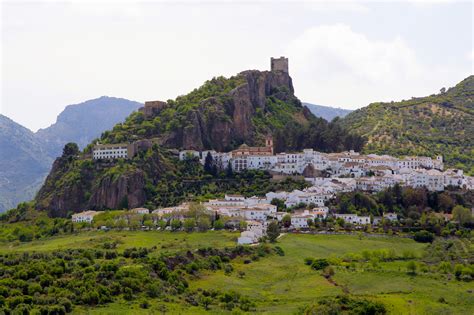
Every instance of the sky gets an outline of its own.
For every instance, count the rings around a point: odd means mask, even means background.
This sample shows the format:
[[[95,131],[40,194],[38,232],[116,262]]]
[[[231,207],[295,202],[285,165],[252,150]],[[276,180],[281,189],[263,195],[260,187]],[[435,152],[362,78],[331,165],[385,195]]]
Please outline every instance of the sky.
[[[443,87],[450,87],[473,73],[474,52],[473,45],[473,1],[433,1],[328,1],[141,1],[1,1],[0,113],[35,131],[54,123],[58,114],[67,106],[105,95],[140,101],[173,99],[194,89],[210,78],[221,75],[228,77],[248,69],[269,70],[271,57],[285,56],[289,58],[289,69],[297,96],[304,102],[351,109],[356,109],[378,101],[394,101],[436,93]]]

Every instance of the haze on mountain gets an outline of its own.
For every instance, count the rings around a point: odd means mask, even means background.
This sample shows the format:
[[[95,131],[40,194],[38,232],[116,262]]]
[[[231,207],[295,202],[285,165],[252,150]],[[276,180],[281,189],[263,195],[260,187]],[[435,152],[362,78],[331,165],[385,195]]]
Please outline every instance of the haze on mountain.
[[[94,99],[78,104],[69,105],[59,114],[55,123],[44,129],[40,129],[36,132],[36,136],[47,146],[47,150],[55,157],[60,155],[65,144],[69,142],[75,142],[80,148],[84,148],[93,139],[100,136],[102,132],[111,128],[118,122],[123,121],[130,113],[139,108],[143,104],[121,98],[103,96],[99,98]]]
[[[0,213],[16,206],[19,202],[32,200],[48,173],[55,158],[60,155],[65,144],[69,142],[74,142],[83,147],[94,139],[100,136],[103,131],[109,129],[117,123],[122,121],[132,112],[143,104],[120,98],[103,96],[86,102],[67,106],[58,116],[57,121],[52,125],[35,133],[17,123],[5,116],[0,114]]]
[[[325,119],[329,121],[333,120],[334,118],[339,117],[343,118],[344,117],[351,112],[352,112],[352,110],[346,109],[327,106],[313,104],[309,103],[304,103],[303,101],[302,105],[308,107],[308,108],[315,116],[324,118]]]
[[[53,158],[45,148],[41,141],[28,129],[18,124],[7,117],[0,114],[0,212],[15,207],[19,201],[28,200],[32,198],[40,185],[41,185],[50,168]]]

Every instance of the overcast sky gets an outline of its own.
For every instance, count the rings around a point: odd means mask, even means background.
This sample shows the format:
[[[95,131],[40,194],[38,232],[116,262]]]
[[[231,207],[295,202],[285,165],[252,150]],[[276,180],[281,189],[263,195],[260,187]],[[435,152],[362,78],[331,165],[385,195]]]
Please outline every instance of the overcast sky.
[[[271,56],[287,56],[297,95],[302,101],[344,108],[355,109],[376,101],[398,100],[435,93],[442,87],[452,86],[473,73],[473,5],[471,1],[341,2],[265,2],[251,1],[239,2],[193,1],[167,2],[101,1],[25,2],[17,1],[2,1],[1,24],[1,99],[0,112],[34,131],[52,124],[65,106],[105,95],[125,98],[142,102],[149,100],[166,100],[188,92],[214,76],[230,76],[246,69],[268,70]]]

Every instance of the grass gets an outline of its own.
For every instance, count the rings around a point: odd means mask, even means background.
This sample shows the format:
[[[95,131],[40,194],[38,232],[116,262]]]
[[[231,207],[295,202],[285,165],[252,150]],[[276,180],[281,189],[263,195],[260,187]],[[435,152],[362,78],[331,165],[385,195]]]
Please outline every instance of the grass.
[[[126,248],[135,247],[151,247],[156,246],[168,252],[174,252],[182,250],[192,250],[204,246],[210,246],[218,248],[235,245],[238,234],[222,231],[216,231],[204,233],[196,233],[148,231],[90,231],[72,235],[59,236],[27,243],[21,243],[17,242],[0,244],[0,253],[3,253],[15,251],[19,252],[28,251],[50,251],[71,248],[90,248],[99,247],[105,242],[118,242],[117,248],[120,252]]]
[[[353,295],[383,302],[391,314],[469,314],[474,308],[474,296],[472,283],[448,280],[443,276],[430,273],[411,276],[406,273],[406,261],[380,262],[376,268],[367,263],[356,263],[355,270],[335,266],[334,284],[303,263],[305,257],[317,258],[340,257],[348,253],[360,253],[365,250],[392,249],[399,254],[405,251],[411,251],[421,256],[427,245],[414,242],[410,239],[391,237],[360,237],[352,235],[320,235],[288,234],[281,237],[276,244],[284,250],[286,256],[271,255],[247,264],[241,258],[233,262],[234,271],[226,276],[222,270],[215,272],[203,272],[197,277],[190,277],[188,282],[191,290],[206,289],[214,289],[226,292],[233,290],[251,298],[257,304],[257,314],[291,314],[323,297],[333,296],[348,292]],[[204,246],[221,247],[234,246],[238,234],[221,231],[198,233],[143,231],[93,231],[70,236],[62,236],[29,243],[0,244],[0,253],[15,251],[48,251],[67,248],[99,247],[104,242],[118,241],[118,251],[130,247],[149,247],[156,246],[167,252],[172,252],[195,249]],[[150,299],[150,309],[142,309],[139,305],[140,301],[129,302],[121,300],[104,306],[93,308],[77,307],[74,312],[80,314],[160,314],[164,308],[167,314],[218,314],[227,312],[215,305],[207,312],[201,307],[193,307],[176,297],[171,297],[167,302]],[[239,272],[245,272],[244,277],[239,277]]]

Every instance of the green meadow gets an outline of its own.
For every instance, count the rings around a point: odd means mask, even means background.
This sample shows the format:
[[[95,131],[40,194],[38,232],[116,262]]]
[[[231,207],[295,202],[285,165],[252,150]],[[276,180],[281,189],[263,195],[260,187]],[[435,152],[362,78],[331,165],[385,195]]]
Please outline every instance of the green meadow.
[[[370,237],[350,235],[325,235],[287,234],[280,237],[274,246],[280,246],[284,252],[284,257],[274,254],[249,262],[240,257],[232,262],[233,272],[226,274],[223,270],[211,271],[202,271],[196,276],[188,275],[189,288],[193,290],[214,289],[222,291],[235,291],[250,298],[256,305],[256,314],[292,314],[300,312],[305,306],[315,303],[322,298],[346,294],[384,303],[390,314],[471,314],[474,307],[474,285],[470,282],[460,281],[435,272],[424,272],[420,270],[414,275],[408,275],[407,270],[408,259],[373,263],[355,263],[350,267],[342,265],[333,267],[335,272],[330,281],[304,263],[306,257],[337,259],[349,254],[361,254],[365,251],[371,251],[385,249],[400,254],[407,251],[414,254],[416,261],[420,261],[427,245],[419,243],[407,238],[391,237]],[[0,245],[0,252],[49,251],[68,248],[98,247],[105,242],[116,242],[119,252],[129,247],[157,247],[156,253],[170,253],[188,250],[192,251],[200,247],[210,247],[221,248],[235,246],[238,233],[210,231],[205,233],[197,233],[145,231],[86,232],[71,236],[63,236],[27,243],[7,243]],[[138,301],[117,301],[97,308],[77,307],[73,311],[78,314],[215,314],[228,313],[237,314],[242,311],[227,312],[215,305],[207,311],[197,306],[191,306],[178,297],[169,297],[166,301],[150,300],[150,309],[141,309]]]

